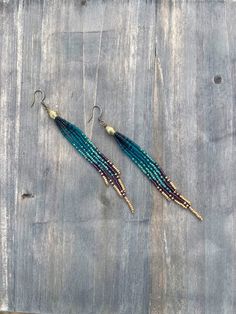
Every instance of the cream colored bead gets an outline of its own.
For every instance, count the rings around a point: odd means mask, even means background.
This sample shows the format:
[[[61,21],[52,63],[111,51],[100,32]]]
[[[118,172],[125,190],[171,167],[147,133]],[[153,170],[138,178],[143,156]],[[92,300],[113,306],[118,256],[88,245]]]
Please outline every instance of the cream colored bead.
[[[110,135],[114,135],[115,133],[114,127],[113,129],[111,126],[106,126],[105,128],[107,133]]]
[[[47,107],[48,116],[49,114],[50,118],[55,119],[58,115],[59,114],[55,111],[48,108]]]

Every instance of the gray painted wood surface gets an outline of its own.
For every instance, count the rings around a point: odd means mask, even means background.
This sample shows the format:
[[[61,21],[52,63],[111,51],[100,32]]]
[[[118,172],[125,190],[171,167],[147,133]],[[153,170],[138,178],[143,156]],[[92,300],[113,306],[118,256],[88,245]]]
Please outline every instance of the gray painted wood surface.
[[[0,168],[0,310],[48,314],[80,313],[137,314],[153,313],[170,314],[183,313],[232,314],[236,312],[236,252],[235,243],[236,233],[235,218],[236,188],[235,141],[236,61],[236,2],[232,0],[158,1],[131,0],[127,1],[19,1],[1,0],[0,5]],[[134,140],[154,155],[180,189],[204,215],[205,219],[202,224],[184,210],[162,198],[135,166],[121,153],[115,143],[104,132],[96,122],[86,124],[93,103],[103,106],[106,121]],[[73,149],[64,139],[39,105],[30,108],[33,91],[38,88],[45,90],[49,104],[60,111],[63,117],[79,126],[122,171],[122,177],[137,211],[133,217],[111,188],[106,188],[98,174]]]

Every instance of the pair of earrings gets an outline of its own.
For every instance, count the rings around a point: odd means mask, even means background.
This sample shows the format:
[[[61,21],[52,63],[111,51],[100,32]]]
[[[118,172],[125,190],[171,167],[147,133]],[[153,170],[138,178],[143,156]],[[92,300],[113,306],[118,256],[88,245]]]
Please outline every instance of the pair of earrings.
[[[127,195],[125,186],[120,177],[120,170],[103,154],[99,150],[94,144],[79,128],[62,118],[59,113],[49,108],[44,102],[46,97],[44,92],[39,89],[34,92],[34,99],[32,105],[33,106],[35,102],[35,95],[40,92],[42,96],[41,104],[47,112],[50,118],[52,118],[61,132],[68,141],[72,144],[79,154],[83,156],[99,173],[108,187],[109,183],[114,188],[118,195],[124,199],[130,209],[131,213],[135,212],[134,208]],[[143,149],[130,139],[123,135],[107,124],[102,119],[102,109],[96,105],[92,109],[98,108],[100,112],[98,119],[100,125],[104,127],[107,133],[113,137],[122,150],[139,168],[167,200],[173,201],[184,208],[187,209],[200,220],[203,220],[201,214],[191,207],[191,202],[189,201],[177,191],[175,186],[165,174],[156,161],[150,156]],[[93,115],[92,115],[88,122],[92,119]]]

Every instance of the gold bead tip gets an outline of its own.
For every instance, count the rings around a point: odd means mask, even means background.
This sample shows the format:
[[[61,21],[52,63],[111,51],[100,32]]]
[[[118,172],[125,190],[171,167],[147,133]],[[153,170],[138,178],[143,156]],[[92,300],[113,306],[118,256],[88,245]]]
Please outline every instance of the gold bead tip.
[[[59,114],[55,111],[48,108],[46,109],[50,118],[55,119],[58,115]]]
[[[203,221],[203,216],[202,218],[201,214],[191,207],[188,207],[188,208],[192,213],[194,215],[201,221]]]
[[[109,186],[109,183],[107,179],[104,175],[101,175],[103,180],[104,180],[105,185],[108,186]]]
[[[129,200],[127,196],[125,196],[124,199],[128,205],[129,208],[132,214],[136,213],[135,212],[135,210],[133,206]]]
[[[107,125],[105,128],[106,132],[110,135],[114,135],[115,133],[115,131],[113,127]]]

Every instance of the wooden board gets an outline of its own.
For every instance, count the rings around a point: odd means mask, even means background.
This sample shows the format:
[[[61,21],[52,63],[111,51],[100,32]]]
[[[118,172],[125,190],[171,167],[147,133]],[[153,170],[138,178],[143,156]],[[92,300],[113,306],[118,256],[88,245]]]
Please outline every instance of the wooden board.
[[[236,182],[235,115],[236,87],[236,2],[232,0],[218,1],[203,0],[117,1],[38,1],[16,1],[2,0],[0,4],[0,184],[0,310],[47,314],[84,314],[95,313],[108,314],[183,313],[232,314],[236,312],[236,250],[235,246],[236,230],[235,224]],[[53,123],[38,104],[31,108],[33,91],[40,88],[46,91],[48,105],[59,110],[63,117],[79,126],[120,169],[130,197],[136,208],[136,214],[132,216],[124,203],[111,188],[107,189],[98,174],[73,149],[61,136]],[[96,121],[87,123],[93,104],[103,106],[105,120],[138,143],[157,159],[182,192],[205,217],[204,223],[198,222],[191,214],[162,198],[135,166],[125,157]]]

